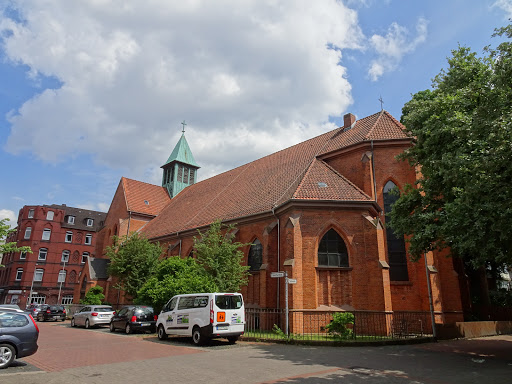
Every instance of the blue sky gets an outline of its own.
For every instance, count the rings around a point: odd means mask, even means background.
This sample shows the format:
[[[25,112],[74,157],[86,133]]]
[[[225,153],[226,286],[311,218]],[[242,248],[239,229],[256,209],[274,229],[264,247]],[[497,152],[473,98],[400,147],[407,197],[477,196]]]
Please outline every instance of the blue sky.
[[[186,136],[198,164],[200,180],[214,175],[332,129],[341,123],[343,114],[350,112],[361,118],[379,111],[381,95],[386,109],[399,120],[402,107],[414,93],[430,87],[432,78],[446,65],[446,59],[459,43],[481,53],[484,46],[496,43],[491,37],[494,28],[506,25],[512,14],[512,0],[386,0],[309,1],[219,0],[214,3],[203,0],[184,2],[157,0],[141,3],[116,0],[93,0],[76,3],[65,0],[11,0],[0,6],[0,162],[3,166],[0,190],[0,217],[15,219],[20,207],[31,204],[61,204],[103,211],[107,210],[121,176],[156,184],[161,180],[160,166],[166,161],[181,133],[180,121],[187,120]]]

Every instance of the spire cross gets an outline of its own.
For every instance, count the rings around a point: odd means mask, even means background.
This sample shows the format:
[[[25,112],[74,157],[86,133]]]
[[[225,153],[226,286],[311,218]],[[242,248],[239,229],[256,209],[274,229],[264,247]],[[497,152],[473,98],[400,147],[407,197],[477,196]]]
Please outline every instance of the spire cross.
[[[381,110],[383,110],[383,103],[384,103],[381,95],[380,98],[378,100],[380,101],[381,105]]]
[[[186,132],[185,131],[185,126],[187,125],[185,121],[185,120],[181,123],[183,126],[182,133]]]

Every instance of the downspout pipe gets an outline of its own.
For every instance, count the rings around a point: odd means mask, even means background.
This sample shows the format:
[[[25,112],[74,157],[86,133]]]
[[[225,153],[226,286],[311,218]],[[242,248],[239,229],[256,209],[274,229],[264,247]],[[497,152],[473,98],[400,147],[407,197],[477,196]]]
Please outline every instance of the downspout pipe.
[[[277,270],[280,271],[280,221],[276,214],[275,213],[274,207],[272,207],[271,211],[273,216],[277,219]],[[277,281],[277,309],[281,308],[280,307],[280,278],[278,278]]]
[[[371,142],[371,157],[372,171],[373,185],[374,199],[376,203],[377,201],[376,180],[375,176],[375,172],[374,153],[374,143],[372,139]]]

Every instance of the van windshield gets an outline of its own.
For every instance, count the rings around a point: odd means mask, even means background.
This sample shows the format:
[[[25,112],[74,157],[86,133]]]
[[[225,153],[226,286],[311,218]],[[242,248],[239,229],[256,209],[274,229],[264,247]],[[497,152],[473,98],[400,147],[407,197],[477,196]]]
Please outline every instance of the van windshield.
[[[215,299],[215,303],[218,308],[223,309],[238,309],[242,307],[242,297],[239,295],[216,295]]]

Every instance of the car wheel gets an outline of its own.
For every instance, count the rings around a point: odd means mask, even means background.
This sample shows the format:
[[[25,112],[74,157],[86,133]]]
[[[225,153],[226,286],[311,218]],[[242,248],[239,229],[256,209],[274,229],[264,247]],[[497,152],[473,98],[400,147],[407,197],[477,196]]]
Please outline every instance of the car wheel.
[[[75,319],[74,316],[71,320],[71,327],[76,327]]]
[[[13,361],[15,357],[15,351],[14,347],[9,344],[0,344],[0,369],[5,368],[7,368]]]
[[[90,324],[89,319],[86,319],[85,324],[85,328],[88,329],[90,328]]]
[[[126,334],[130,334],[134,332],[133,331],[130,325],[131,324],[127,324],[125,328],[125,332]]]
[[[195,326],[192,333],[192,340],[195,345],[202,345],[203,343],[203,338],[201,334],[200,328],[197,326]]]
[[[114,322],[111,322],[109,327],[110,331],[111,332],[115,332],[115,327],[113,323]]]
[[[229,336],[231,337],[227,337],[229,343],[231,344],[235,344],[239,338],[238,336]]]
[[[159,340],[165,340],[169,337],[168,336],[165,331],[164,327],[161,324],[158,328],[158,336]]]

